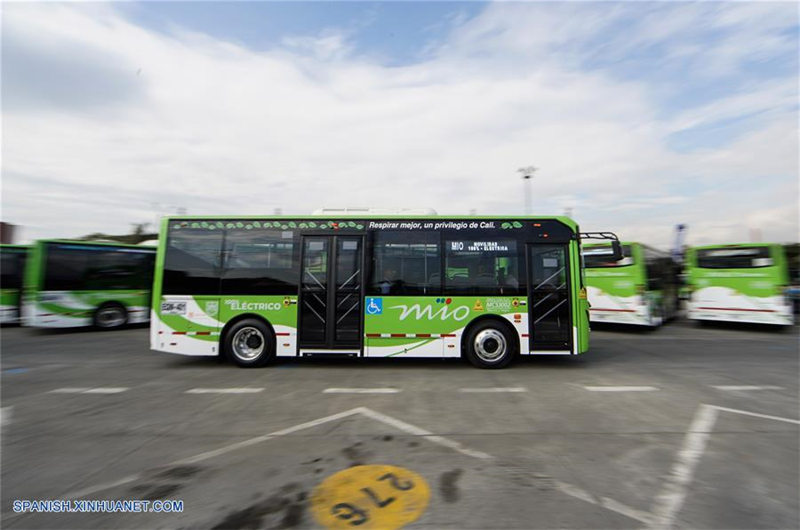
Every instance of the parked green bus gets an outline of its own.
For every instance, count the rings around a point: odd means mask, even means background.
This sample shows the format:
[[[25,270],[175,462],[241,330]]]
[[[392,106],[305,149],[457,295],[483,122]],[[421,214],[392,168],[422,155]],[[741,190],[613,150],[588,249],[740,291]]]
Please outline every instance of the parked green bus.
[[[615,261],[611,258],[612,250],[608,243],[585,244],[583,254],[591,322],[624,324],[657,327],[677,314],[679,303],[679,268],[668,253],[662,252],[637,242],[622,242],[622,259]]]
[[[313,216],[301,218],[294,217],[222,218],[176,217],[163,220],[154,281],[151,326],[151,349],[184,355],[223,356],[244,367],[263,365],[275,356],[286,357],[339,354],[369,357],[467,357],[476,367],[493,368],[505,366],[517,355],[576,355],[588,349],[588,308],[582,284],[578,226],[569,218],[446,218],[429,216],[366,218]]]
[[[24,245],[12,245],[2,244],[0,248],[0,324],[11,324],[18,323],[20,319],[21,293],[25,262],[28,251],[28,247]]]
[[[23,301],[23,324],[27,326],[63,328],[93,325],[102,329],[118,328],[126,324],[144,323],[148,321],[155,253],[155,248],[115,243],[60,240],[41,240],[32,245],[25,271]]]
[[[768,243],[746,243],[742,244],[713,245],[690,248],[685,256],[690,295],[687,307],[687,315],[689,319],[701,321],[725,321],[770,324],[789,326],[793,324],[793,312],[788,290],[790,285],[789,270],[784,249],[781,245]]]

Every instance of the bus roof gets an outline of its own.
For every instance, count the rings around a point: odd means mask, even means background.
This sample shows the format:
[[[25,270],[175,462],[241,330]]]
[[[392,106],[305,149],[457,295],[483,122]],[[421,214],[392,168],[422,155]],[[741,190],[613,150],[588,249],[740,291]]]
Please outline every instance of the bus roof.
[[[43,244],[52,243],[97,246],[118,247],[142,249],[150,250],[150,248],[146,246],[140,246],[136,244],[131,244],[118,242],[98,241],[72,240],[66,239],[46,239],[42,240],[37,240],[34,244]]]
[[[511,215],[507,216],[489,215],[402,215],[364,215],[362,219],[377,220],[385,219],[390,220],[428,220],[441,221],[453,219],[520,220],[534,221],[547,220],[552,220],[560,222],[576,232],[578,228],[577,222],[567,216],[517,216]],[[315,220],[331,220],[338,219],[350,221],[359,217],[351,215],[266,215],[262,216],[246,215],[237,216],[233,215],[220,216],[216,215],[202,216],[192,215],[190,216],[166,216],[161,220],[164,222],[178,220],[190,221],[197,220],[300,220],[308,219]]]
[[[639,242],[631,241],[620,241],[620,245],[640,246],[639,247],[645,248],[654,252],[663,254],[667,255],[668,253],[664,251]],[[596,243],[585,243],[582,245],[584,248],[601,246],[608,246],[612,243],[608,242],[600,242]]]
[[[759,242],[757,243],[744,243],[722,244],[714,244],[710,245],[694,246],[690,247],[690,250],[718,249],[725,248],[743,248],[760,247],[764,247],[783,246],[779,243]]]

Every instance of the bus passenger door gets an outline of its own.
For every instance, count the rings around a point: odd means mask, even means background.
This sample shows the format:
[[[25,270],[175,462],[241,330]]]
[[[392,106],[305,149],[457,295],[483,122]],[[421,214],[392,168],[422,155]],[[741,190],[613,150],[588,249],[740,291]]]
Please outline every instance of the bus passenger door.
[[[529,332],[531,353],[538,354],[568,354],[572,353],[573,345],[571,314],[569,263],[568,244],[528,244],[527,249]]]
[[[353,236],[337,235],[333,236],[303,236],[302,276],[299,299],[299,313],[298,317],[300,353],[311,353],[338,352],[361,353],[363,282],[363,236]]]

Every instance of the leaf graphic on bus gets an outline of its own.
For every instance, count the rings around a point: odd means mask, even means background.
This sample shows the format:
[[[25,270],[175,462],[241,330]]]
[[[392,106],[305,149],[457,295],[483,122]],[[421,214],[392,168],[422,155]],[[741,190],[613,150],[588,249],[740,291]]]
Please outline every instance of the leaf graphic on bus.
[[[254,221],[253,224],[254,227],[257,228],[261,228],[261,223],[258,221]]]
[[[199,223],[195,222],[194,222],[192,223],[191,224],[191,228],[200,228],[200,227]]]
[[[247,230],[251,230],[253,227],[253,225],[251,224],[247,224],[246,226],[245,224],[245,229]]]
[[[219,221],[216,222],[216,227],[219,228],[224,228],[225,226],[223,222]]]
[[[283,224],[279,227],[284,230],[285,230],[289,228],[286,224]]]
[[[274,221],[272,224],[273,227],[275,228],[279,228],[281,227],[281,223],[278,221]]]
[[[237,222],[236,224],[236,228],[243,228],[244,226],[245,225],[241,222]]]
[[[356,227],[356,223],[351,221],[347,223],[347,226],[351,228],[355,228]]]
[[[507,229],[511,227],[510,223],[506,222],[503,222],[501,225],[501,229]]]
[[[356,227],[357,229],[361,230],[365,227],[361,224],[357,224]]]
[[[207,222],[204,221],[200,223],[201,227],[204,228],[208,228],[208,226],[209,226]]]
[[[300,228],[303,229],[307,228],[308,227],[307,223],[303,222],[302,221],[299,225]]]
[[[287,223],[288,227],[292,228],[296,228],[297,226],[297,224],[295,222],[291,221]]]
[[[173,224],[173,229],[178,230],[176,229],[180,229],[180,224],[175,224],[174,226]]]
[[[315,222],[311,221],[308,224],[309,227],[312,228],[316,228],[317,226]]]
[[[514,228],[521,228],[522,226],[522,224],[521,223],[517,221],[513,221],[512,224]]]

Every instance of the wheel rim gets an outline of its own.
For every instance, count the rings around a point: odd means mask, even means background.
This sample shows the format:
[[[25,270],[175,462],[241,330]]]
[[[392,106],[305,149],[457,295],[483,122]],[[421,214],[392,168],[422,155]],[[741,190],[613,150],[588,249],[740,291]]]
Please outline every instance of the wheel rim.
[[[98,326],[106,328],[116,327],[122,325],[125,321],[125,315],[122,309],[115,307],[107,307],[99,310],[97,317],[97,322]]]
[[[477,356],[481,359],[488,362],[493,362],[499,360],[506,354],[508,346],[504,334],[497,330],[493,329],[486,329],[477,334],[474,341],[474,350]]]
[[[265,339],[263,333],[255,327],[247,326],[237,331],[232,340],[232,350],[234,355],[238,358],[245,361],[251,361],[257,358],[264,352],[265,346]]]

